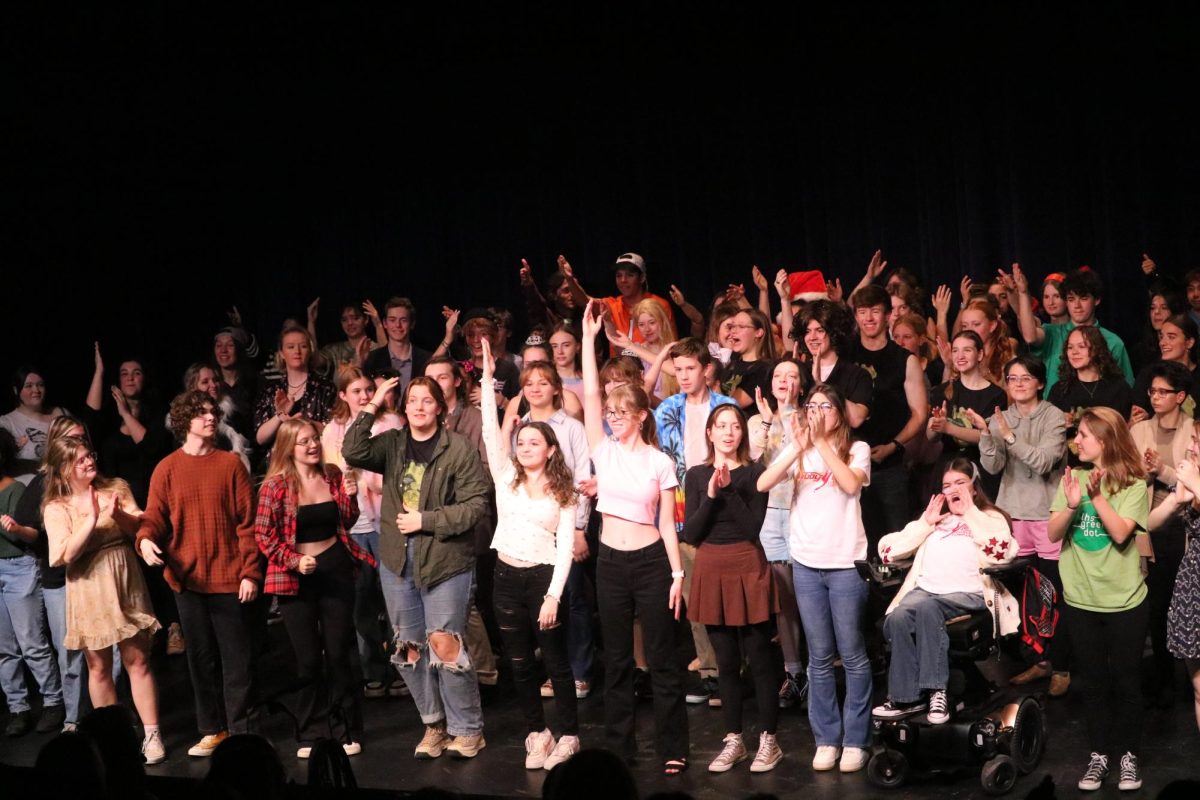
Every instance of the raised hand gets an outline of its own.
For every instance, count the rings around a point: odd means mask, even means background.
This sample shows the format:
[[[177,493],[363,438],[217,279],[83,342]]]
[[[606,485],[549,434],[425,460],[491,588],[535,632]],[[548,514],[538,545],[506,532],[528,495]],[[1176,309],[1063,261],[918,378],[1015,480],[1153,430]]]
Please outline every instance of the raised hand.
[[[952,297],[952,292],[948,286],[943,284],[938,287],[933,296],[932,301],[933,306],[936,311],[944,315],[948,313]]]
[[[1015,280],[1012,274],[1006,272],[1001,268],[997,270],[997,277],[1000,282],[1008,292],[1015,292],[1017,288]]]
[[[361,367],[370,353],[372,341],[364,335],[355,346],[355,351],[354,355],[355,361],[355,365]]]
[[[482,352],[481,381],[490,381],[494,379],[495,363],[491,353],[490,344],[486,337],[481,338]]]
[[[532,276],[532,270],[526,259],[522,258],[521,261],[521,266],[519,272],[519,278],[521,286],[533,286],[534,282]]]
[[[687,304],[685,296],[676,285],[672,284],[669,291],[669,296],[673,303],[681,308]]]
[[[938,493],[932,496],[925,510],[922,515],[922,519],[929,525],[935,527],[950,514],[946,511],[947,499],[944,494]]]
[[[774,285],[778,294],[786,302],[791,301],[791,286],[787,271],[784,269],[779,269],[776,274],[774,280]]]
[[[882,258],[882,251],[877,249],[872,256],[867,268],[867,276],[869,281],[872,281],[880,275],[886,267],[888,262]]]
[[[745,292],[744,285],[740,284],[730,284],[725,292],[725,302],[734,303],[738,303],[745,298]]]
[[[587,304],[581,322],[584,336],[593,338],[600,333],[602,326],[596,300],[590,299]]]
[[[971,277],[965,274],[960,282],[960,292],[962,300],[962,304],[965,305],[970,301],[970,290],[973,283]]]
[[[371,300],[364,300],[361,306],[365,314],[376,327],[381,324],[379,312]]]
[[[568,280],[574,280],[573,269],[565,257],[566,256],[560,254],[557,260],[557,264],[559,269]]]
[[[310,325],[314,323],[318,317],[320,297],[316,297],[307,307],[307,320]]]
[[[757,265],[753,265],[751,274],[753,282],[758,291],[761,292],[768,290],[768,281]]]
[[[1028,281],[1027,277],[1017,262],[1012,263],[1012,279],[1018,293],[1023,294],[1027,294],[1029,290]]]
[[[950,343],[943,337],[940,334],[935,337],[936,346],[938,350],[940,358],[944,365],[950,365],[952,360],[952,349]]]
[[[399,377],[391,377],[384,380],[376,390],[369,404],[373,404],[376,408],[377,412],[385,407],[386,398],[390,392],[394,390],[399,384]]]
[[[96,373],[101,374],[104,372],[104,363],[99,343],[97,340],[94,344],[94,368]]]
[[[839,277],[831,281],[827,281],[826,286],[827,292],[831,301],[841,303],[844,298],[844,291]]]
[[[231,326],[238,328],[243,328],[243,323],[242,318],[239,310],[236,306],[232,306],[226,313]]]
[[[1156,263],[1152,260],[1148,254],[1144,253],[1143,254],[1141,265],[1142,270],[1145,275],[1152,275],[1156,270]]]
[[[453,340],[456,330],[460,313],[460,309],[452,309],[444,305],[441,312],[445,320],[445,337],[444,341],[448,343]]]

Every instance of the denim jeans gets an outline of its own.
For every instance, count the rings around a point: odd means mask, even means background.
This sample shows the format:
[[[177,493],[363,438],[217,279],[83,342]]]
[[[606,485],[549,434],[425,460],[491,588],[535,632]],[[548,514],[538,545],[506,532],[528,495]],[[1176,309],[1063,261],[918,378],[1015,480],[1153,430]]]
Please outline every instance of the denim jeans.
[[[354,614],[359,656],[362,671],[366,680],[387,683],[391,671],[384,643],[390,640],[389,628],[380,621],[380,612],[384,610],[379,570],[364,561],[359,561],[357,577],[355,581]],[[379,560],[379,534],[376,530],[365,533],[350,535],[352,540],[360,547]]]
[[[964,592],[935,594],[914,586],[885,619],[883,632],[891,647],[888,689],[888,697],[895,702],[908,703],[918,701],[922,690],[946,689],[949,675],[948,652],[949,640],[944,621],[966,612],[973,612],[985,608],[983,595]]]
[[[24,665],[28,666],[40,688],[44,706],[62,705],[63,693],[54,650],[50,645],[37,558],[27,555],[0,559],[0,682],[10,710],[15,713],[29,710],[28,693],[23,673]]]
[[[866,748],[870,740],[870,706],[872,690],[872,675],[862,630],[862,618],[868,595],[868,586],[854,569],[814,569],[794,562],[793,571],[796,597],[809,652],[809,720],[817,746],[853,747]],[[839,711],[838,707],[834,661],[840,653],[846,675],[846,693],[843,710]]]
[[[43,596],[52,645],[56,651],[65,705],[65,723],[77,723],[81,715],[81,703],[86,684],[86,667],[83,651],[66,649],[62,644],[66,634],[66,587],[62,586],[57,588],[43,588]],[[119,659],[114,659],[114,670],[119,663]]]
[[[380,573],[384,595],[395,634],[395,652],[393,659],[410,692],[424,723],[430,725],[445,719],[447,732],[453,737],[482,734],[483,722],[477,677],[466,646],[465,637],[468,615],[473,602],[475,583],[473,570],[454,575],[431,587],[421,588],[416,585],[413,570],[415,555],[412,537],[408,537],[405,565],[401,575],[397,575],[381,564]],[[458,656],[454,663],[442,662],[428,643],[429,636],[436,632],[451,633],[459,645]],[[405,656],[411,646],[419,655],[415,662],[409,662]]]
[[[684,667],[677,657],[675,644],[676,622],[668,603],[671,567],[663,544],[661,540],[634,551],[617,550],[600,544],[597,566],[597,591],[605,658],[605,719],[608,747],[624,758],[636,753],[635,729],[633,630],[635,616],[641,621],[652,686],[657,752],[661,760],[687,758],[689,750],[688,726],[683,687]]]
[[[582,563],[572,562],[568,576],[564,598],[567,608],[567,646],[570,664],[574,680],[590,681],[594,658],[593,641],[592,609],[587,595],[586,584],[586,570]]]

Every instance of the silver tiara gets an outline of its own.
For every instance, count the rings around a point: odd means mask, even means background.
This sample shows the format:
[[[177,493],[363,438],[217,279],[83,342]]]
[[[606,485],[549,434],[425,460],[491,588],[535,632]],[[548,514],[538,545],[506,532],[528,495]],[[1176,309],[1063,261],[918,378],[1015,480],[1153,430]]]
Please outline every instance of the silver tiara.
[[[540,334],[535,332],[529,335],[524,342],[525,346],[532,346],[543,345],[547,342]]]

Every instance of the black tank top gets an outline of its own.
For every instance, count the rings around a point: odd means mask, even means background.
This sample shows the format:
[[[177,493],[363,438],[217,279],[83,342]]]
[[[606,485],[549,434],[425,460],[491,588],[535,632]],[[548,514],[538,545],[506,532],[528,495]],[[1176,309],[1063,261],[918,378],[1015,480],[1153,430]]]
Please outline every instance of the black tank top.
[[[298,506],[296,516],[296,531],[295,540],[296,544],[319,542],[324,541],[336,535],[338,508],[333,500],[324,502]]]

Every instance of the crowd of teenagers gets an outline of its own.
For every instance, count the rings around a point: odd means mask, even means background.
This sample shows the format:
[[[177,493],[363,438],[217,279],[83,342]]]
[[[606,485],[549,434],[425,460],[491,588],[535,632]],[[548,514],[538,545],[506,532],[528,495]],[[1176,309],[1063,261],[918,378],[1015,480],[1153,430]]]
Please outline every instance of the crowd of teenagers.
[[[526,767],[551,769],[581,750],[578,701],[602,694],[605,746],[623,758],[634,756],[637,699],[652,701],[656,757],[668,776],[689,768],[688,703],[720,707],[725,738],[704,748],[710,772],[772,770],[781,763],[780,709],[806,706],[813,741],[788,743],[818,770],[860,771],[868,760],[872,719],[923,713],[933,725],[951,719],[945,620],[990,607],[999,636],[1018,628],[1017,600],[980,568],[1028,556],[1058,589],[1061,621],[1044,658],[1010,677],[1014,685],[1045,681],[1050,697],[1082,693],[1088,721],[1080,789],[1098,789],[1112,769],[1122,790],[1139,788],[1144,706],[1171,705],[1182,658],[1200,714],[1200,450],[1193,425],[1200,339],[1200,271],[1174,282],[1144,255],[1146,325],[1141,340],[1127,343],[1099,323],[1104,283],[1087,266],[1032,282],[1017,263],[988,280],[928,290],[876,254],[852,292],[816,271],[752,275],[752,289],[730,284],[700,310],[672,285],[668,300],[648,291],[645,260],[628,252],[614,262],[616,295],[591,297],[563,257],[542,287],[524,261],[518,272],[529,333],[513,348],[514,315],[504,308],[442,309],[441,340],[431,353],[413,343],[418,311],[407,298],[347,303],[339,311],[344,340],[317,346],[317,300],[304,320],[286,320],[266,360],[236,311],[179,381],[152,382],[137,358],[106,365],[98,343],[89,394],[70,410],[50,400],[54,370],[24,365],[12,379],[14,408],[0,420],[0,684],[9,709],[8,735],[73,728],[85,711],[117,703],[116,675],[126,673],[148,764],[166,759],[150,652],[160,630],[168,653],[187,655],[199,737],[187,754],[208,757],[228,735],[249,732],[259,698],[281,688],[258,685],[254,667],[269,617],[280,620],[295,657],[296,683],[288,689],[301,759],[323,738],[362,751],[364,698],[410,695],[425,729],[414,756],[473,758],[486,747],[480,685],[496,684],[498,651],[510,671],[526,726]],[[868,557],[914,560],[894,601],[876,608],[854,564]],[[743,719],[742,670],[753,686],[755,719]],[[875,680],[886,651],[886,684]]]

